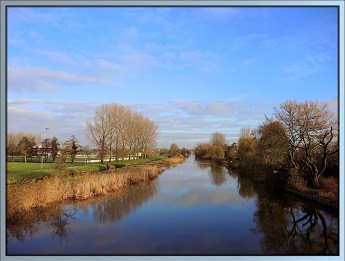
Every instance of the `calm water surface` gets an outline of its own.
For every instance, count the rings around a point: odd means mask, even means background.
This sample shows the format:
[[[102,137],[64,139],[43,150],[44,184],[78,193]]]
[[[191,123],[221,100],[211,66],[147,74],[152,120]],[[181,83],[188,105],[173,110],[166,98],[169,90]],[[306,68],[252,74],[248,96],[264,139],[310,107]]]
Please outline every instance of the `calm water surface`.
[[[318,206],[304,203],[280,191],[267,190],[264,186],[243,178],[221,166],[205,162],[197,162],[190,156],[184,163],[166,171],[156,179],[146,184],[135,185],[104,197],[97,197],[89,200],[54,206],[38,213],[27,214],[7,222],[7,255],[14,255],[67,255],[131,255],[135,254],[144,255],[287,255],[338,255],[338,213]]]

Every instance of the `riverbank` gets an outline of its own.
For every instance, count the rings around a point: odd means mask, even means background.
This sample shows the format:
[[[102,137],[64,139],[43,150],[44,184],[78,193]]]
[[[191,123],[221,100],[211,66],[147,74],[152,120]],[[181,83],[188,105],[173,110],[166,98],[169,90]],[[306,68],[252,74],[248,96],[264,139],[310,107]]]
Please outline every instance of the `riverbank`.
[[[132,166],[115,169],[108,171],[69,171],[62,175],[51,175],[38,179],[26,179],[19,182],[11,183],[7,183],[7,217],[21,211],[27,211],[33,208],[45,207],[54,202],[59,202],[70,199],[79,200],[87,199],[95,196],[102,195],[115,191],[136,183],[145,182],[155,178],[160,174],[168,167],[176,165],[184,161],[184,157],[178,157],[168,158],[138,166]]]
[[[317,194],[321,193],[318,191],[313,192],[312,190],[309,192],[302,192],[292,188],[286,187],[284,187],[284,190],[287,192],[295,195],[306,200],[310,201],[329,207],[336,209],[339,209],[339,201],[333,199],[333,200],[322,197]]]

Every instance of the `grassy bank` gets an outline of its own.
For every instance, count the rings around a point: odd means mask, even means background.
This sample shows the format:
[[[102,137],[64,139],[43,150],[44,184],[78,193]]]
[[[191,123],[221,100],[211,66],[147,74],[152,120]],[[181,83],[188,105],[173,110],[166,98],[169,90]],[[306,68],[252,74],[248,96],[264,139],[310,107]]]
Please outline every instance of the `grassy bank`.
[[[106,169],[106,163],[85,163],[81,162],[71,163],[66,163],[63,170],[57,171],[55,163],[42,163],[44,164],[33,162],[7,162],[7,183],[13,183],[20,182],[24,179],[40,179],[52,175],[64,175],[73,172],[98,172]],[[158,156],[145,159],[127,160],[126,161],[112,162],[111,163],[115,168],[119,168],[149,164],[153,162],[158,162],[164,159],[164,156]]]
[[[9,217],[17,212],[30,210],[32,208],[44,207],[52,203],[70,199],[82,200],[99,195],[105,195],[110,192],[118,190],[132,184],[148,181],[156,177],[167,167],[173,166],[180,163],[184,160],[183,156],[158,160],[142,162],[139,164],[133,164],[109,171],[92,171],[80,169],[71,170],[58,174],[54,174],[54,172],[40,178],[34,178],[28,179],[18,178],[13,182],[7,183],[7,216]]]

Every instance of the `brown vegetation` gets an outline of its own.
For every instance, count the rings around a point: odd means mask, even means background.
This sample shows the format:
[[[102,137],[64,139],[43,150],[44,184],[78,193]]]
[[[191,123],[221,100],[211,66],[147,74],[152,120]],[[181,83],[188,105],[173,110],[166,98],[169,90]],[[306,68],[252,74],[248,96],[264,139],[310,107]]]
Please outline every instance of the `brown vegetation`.
[[[287,181],[287,189],[292,189],[297,192],[303,193],[306,197],[315,199],[316,201],[323,202],[333,202],[334,204],[338,204],[339,194],[338,183],[338,179],[334,177],[328,177],[321,180],[321,184],[320,188],[316,189],[310,188],[307,185],[307,181],[302,177],[298,173],[296,169],[290,172],[289,177]]]
[[[132,184],[142,182],[146,182],[158,176],[163,171],[165,167],[169,167],[180,163],[185,159],[182,157],[169,158],[159,162],[141,166],[124,168],[111,171],[96,172],[90,173],[72,173],[58,176],[56,175],[47,176],[41,179],[26,180],[24,184],[24,182],[7,185],[7,217],[21,211],[26,211],[32,208],[44,207],[52,203],[69,199],[81,200],[100,195],[105,195],[110,192],[118,190]]]

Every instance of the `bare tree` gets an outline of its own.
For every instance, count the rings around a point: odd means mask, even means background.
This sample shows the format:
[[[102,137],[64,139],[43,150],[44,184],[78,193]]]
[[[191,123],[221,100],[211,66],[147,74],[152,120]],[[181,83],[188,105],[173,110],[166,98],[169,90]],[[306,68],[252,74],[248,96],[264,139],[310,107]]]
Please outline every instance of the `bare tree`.
[[[121,157],[128,156],[130,160],[133,157],[138,157],[140,152],[146,156],[148,150],[155,148],[157,136],[157,125],[153,122],[139,113],[132,110],[128,107],[117,104],[108,104],[97,107],[95,115],[92,120],[87,121],[87,127],[90,138],[97,146],[102,155],[101,160],[103,163],[104,156],[109,152],[110,159],[115,152],[116,162]]]
[[[142,152],[144,153],[144,157],[146,158],[149,151],[155,149],[157,145],[158,127],[156,123],[146,118],[144,124],[142,134]]]
[[[337,122],[335,119],[334,114],[329,111],[328,110],[326,105],[321,105],[316,101],[299,103],[295,101],[288,101],[282,104],[281,104],[279,108],[275,108],[275,114],[277,118],[284,126],[289,143],[289,160],[292,168],[303,172],[308,176],[310,183],[313,188],[319,188],[319,180],[326,168],[327,164],[327,158],[333,154],[338,153],[337,138]],[[295,157],[297,151],[300,152],[301,158],[299,159]]]
[[[93,143],[97,146],[99,153],[100,157],[102,164],[106,155],[107,145],[108,140],[110,136],[110,132],[111,120],[110,113],[111,115],[110,105],[106,104],[105,105],[101,105],[96,108],[96,110],[95,114],[92,119],[87,120],[86,125],[89,136],[89,137]]]

